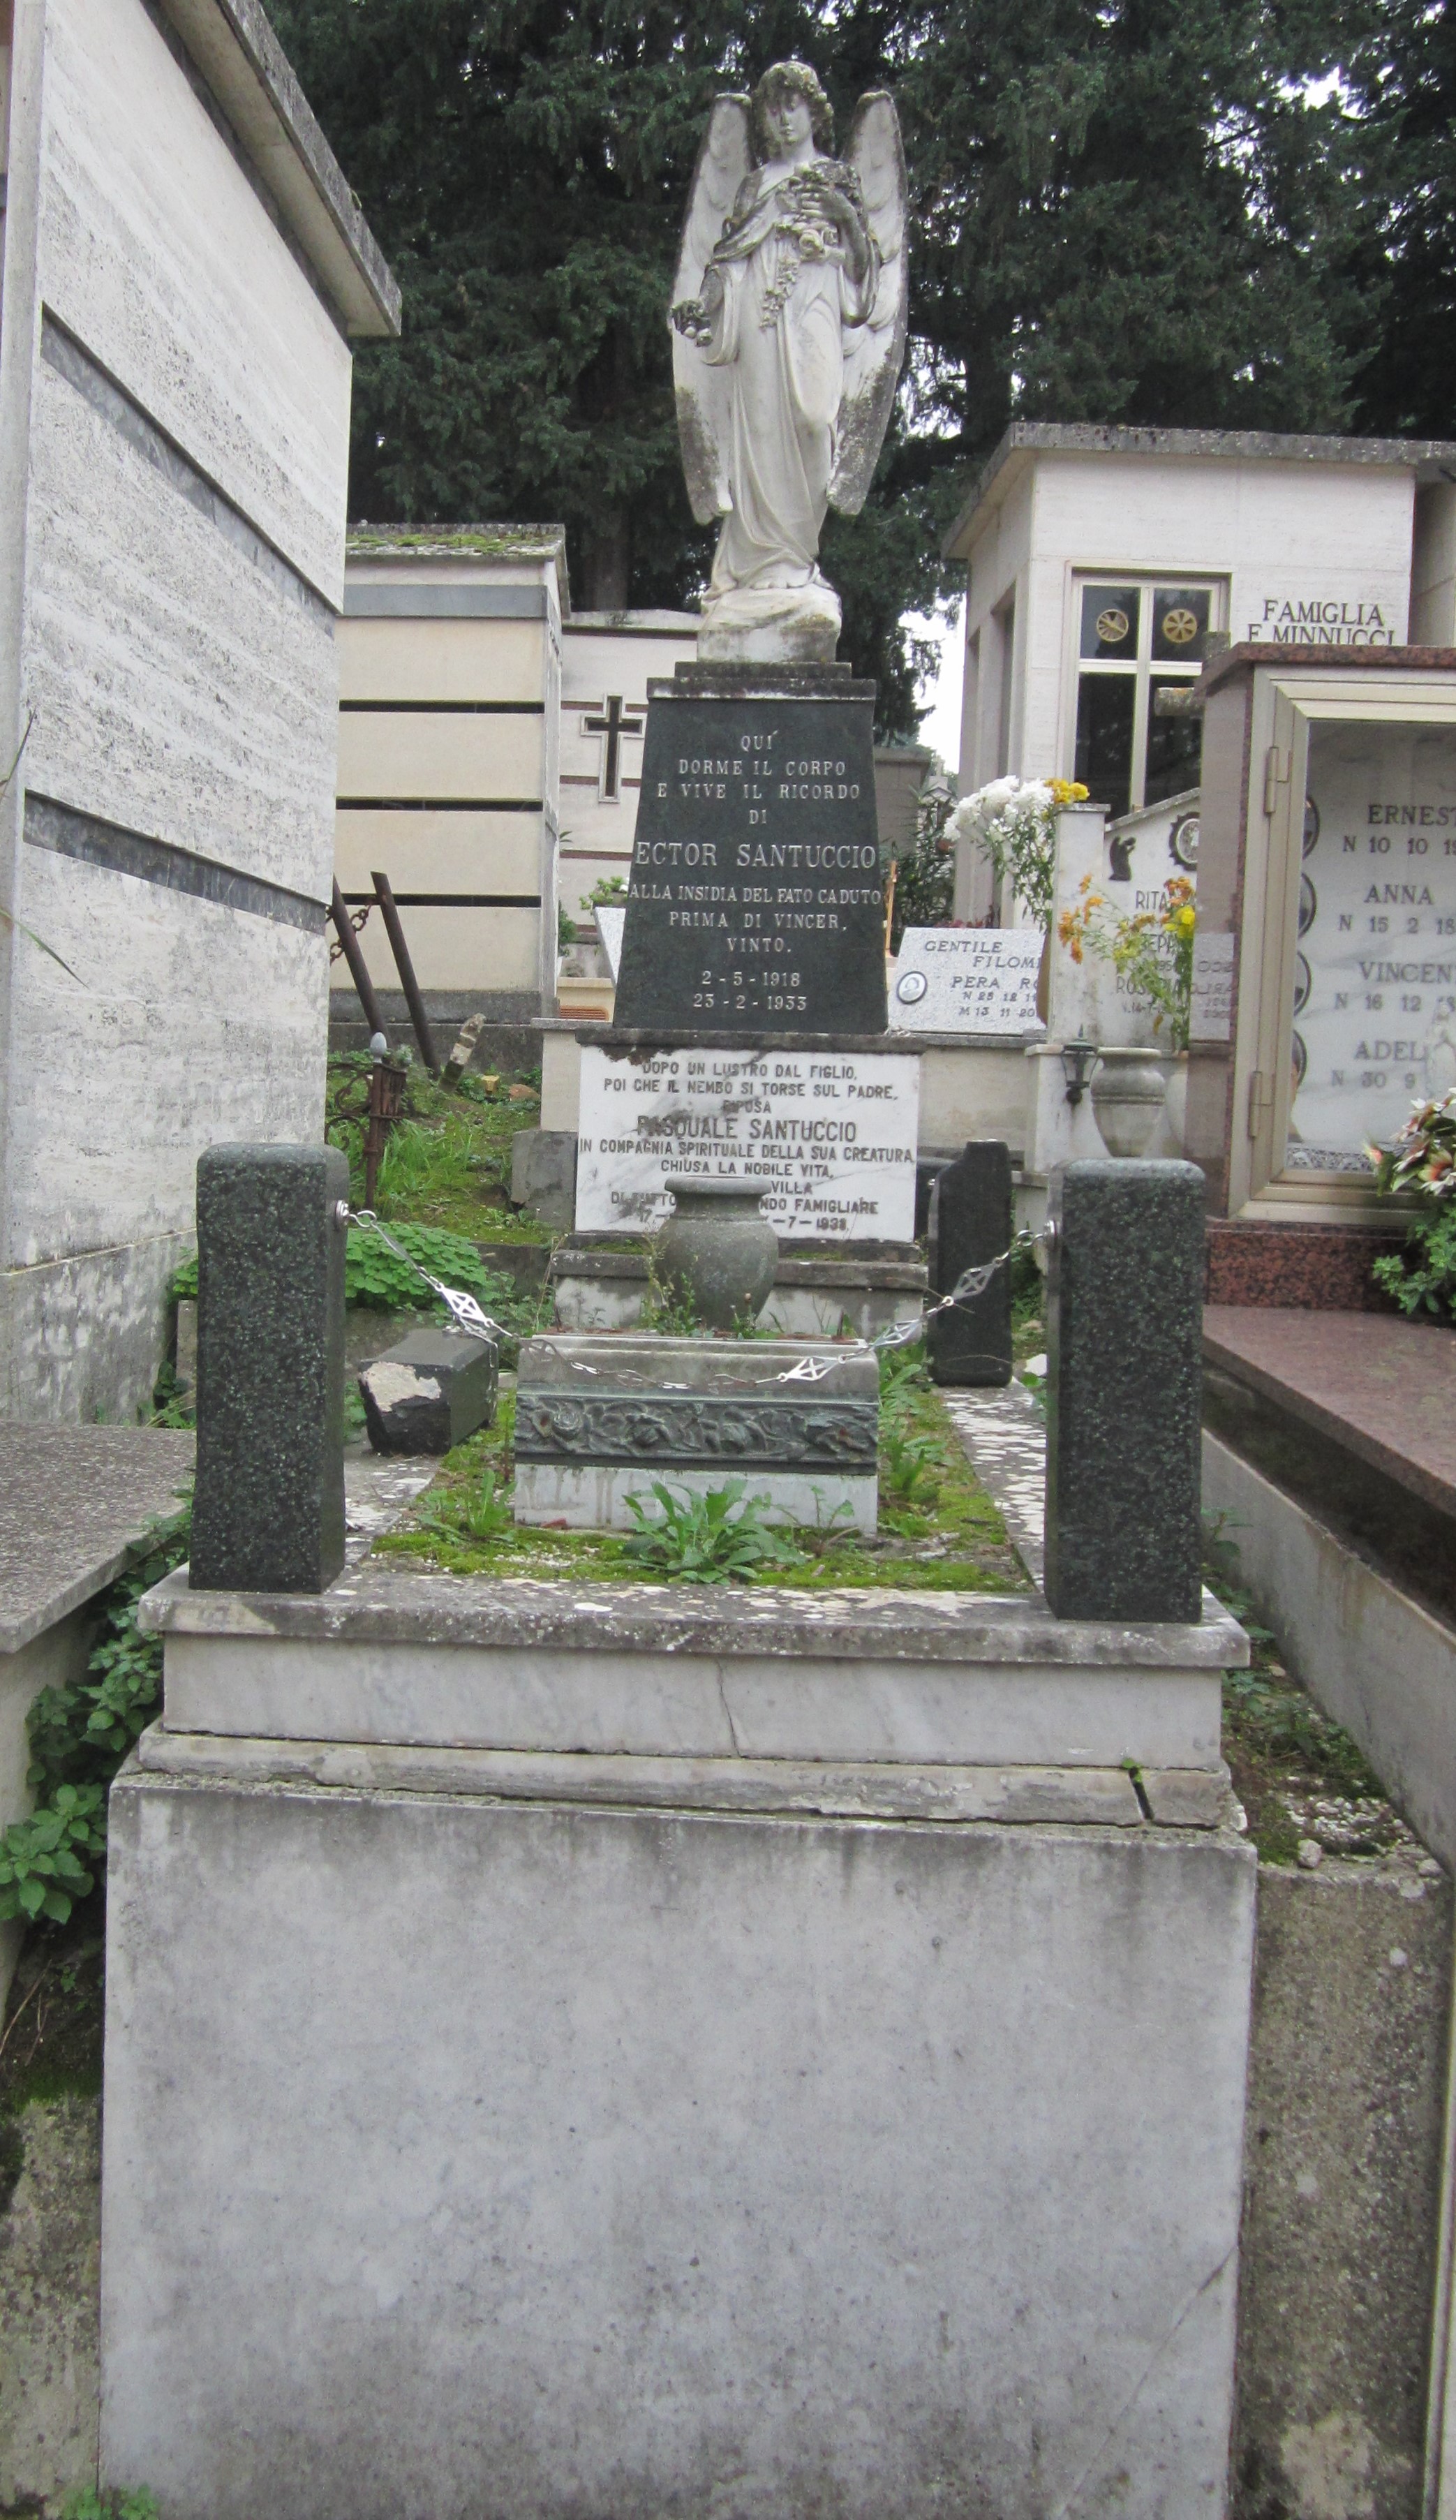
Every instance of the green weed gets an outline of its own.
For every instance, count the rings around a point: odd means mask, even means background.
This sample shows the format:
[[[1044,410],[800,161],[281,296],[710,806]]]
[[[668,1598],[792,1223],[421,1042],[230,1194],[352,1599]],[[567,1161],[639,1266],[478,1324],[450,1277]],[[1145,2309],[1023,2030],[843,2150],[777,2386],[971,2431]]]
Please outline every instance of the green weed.
[[[621,1552],[629,1562],[678,1580],[719,1584],[755,1575],[766,1566],[791,1568],[802,1562],[798,1551],[762,1519],[760,1509],[769,1499],[745,1497],[746,1479],[739,1476],[701,1496],[684,1490],[675,1495],[663,1480],[650,1481],[651,1495],[661,1510],[655,1518],[649,1514],[647,1498],[634,1494],[625,1500],[639,1526]]]
[[[71,2497],[65,2506],[63,2520],[160,2520],[159,2505],[154,2494],[149,2489],[118,2489],[101,2493],[88,2487]]]

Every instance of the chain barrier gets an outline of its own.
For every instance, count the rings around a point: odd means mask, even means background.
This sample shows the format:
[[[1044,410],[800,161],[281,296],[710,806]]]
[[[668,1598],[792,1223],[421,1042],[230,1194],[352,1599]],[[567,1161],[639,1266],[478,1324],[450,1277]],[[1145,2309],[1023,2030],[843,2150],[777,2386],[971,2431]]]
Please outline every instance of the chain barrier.
[[[860,1357],[905,1346],[922,1340],[931,1322],[952,1308],[969,1305],[985,1293],[999,1269],[1008,1265],[1019,1249],[1032,1249],[1050,1241],[1050,1225],[1035,1230],[1019,1229],[1006,1250],[962,1272],[950,1291],[912,1320],[891,1323],[871,1339],[856,1338],[830,1356],[805,1355],[792,1367],[768,1376],[743,1377],[730,1387],[748,1390],[797,1382],[815,1384],[824,1379],[839,1367]],[[457,1327],[470,1335],[496,1343],[512,1334],[484,1311],[473,1296],[444,1284],[391,1236],[372,1209],[356,1211],[342,1203],[340,1221],[375,1233],[391,1252],[415,1272],[446,1305]],[[613,1369],[613,1379],[634,1381],[648,1389],[686,1390],[688,1386],[632,1373],[630,1369]],[[569,1359],[573,1372],[595,1377],[600,1370],[580,1360]]]
[[[419,1276],[446,1305],[457,1327],[471,1335],[495,1343],[511,1335],[506,1327],[484,1312],[474,1296],[447,1285],[430,1273],[387,1232],[372,1209],[355,1210],[342,1203],[341,1222],[374,1232],[389,1250]]]

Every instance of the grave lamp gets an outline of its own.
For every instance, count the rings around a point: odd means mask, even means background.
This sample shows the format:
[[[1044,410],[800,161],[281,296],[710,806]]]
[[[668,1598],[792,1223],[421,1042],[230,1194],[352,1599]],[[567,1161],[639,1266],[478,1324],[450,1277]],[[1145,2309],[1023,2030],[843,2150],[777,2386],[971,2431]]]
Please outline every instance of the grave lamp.
[[[1081,1100],[1093,1069],[1102,1056],[1097,1046],[1084,1039],[1077,1038],[1063,1044],[1060,1055],[1066,1086],[1066,1102],[1075,1107]]]

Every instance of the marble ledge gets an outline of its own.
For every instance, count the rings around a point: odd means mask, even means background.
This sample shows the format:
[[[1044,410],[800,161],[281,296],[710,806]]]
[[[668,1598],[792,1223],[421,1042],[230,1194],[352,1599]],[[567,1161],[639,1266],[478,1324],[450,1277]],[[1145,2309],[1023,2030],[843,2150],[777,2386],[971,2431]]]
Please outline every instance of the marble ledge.
[[[1039,1597],[851,1591],[807,1593],[785,1588],[687,1588],[457,1576],[365,1560],[320,1596],[193,1591],[182,1567],[142,1598],[138,1624],[164,1637],[278,1639],[367,1646],[465,1647],[700,1656],[977,1665],[1199,1672],[1245,1666],[1250,1656],[1247,1635],[1207,1591],[1199,1624],[1061,1621]]]
[[[417,1793],[501,1801],[588,1803],[616,1808],[717,1812],[797,1819],[893,1820],[934,1823],[1055,1824],[1118,1828],[1243,1829],[1226,1770],[1144,1772],[1135,1783],[1126,1768],[956,1766],[940,1768],[743,1758],[639,1757],[263,1738],[165,1732],[158,1724],[143,1734],[129,1763],[145,1774],[202,1784],[316,1789],[360,1794]]]
[[[872,1055],[920,1056],[937,1049],[957,1052],[1028,1052],[1046,1049],[1046,1032],[976,1033],[931,1029],[889,1029],[883,1034],[837,1034],[716,1033],[665,1028],[618,1028],[607,1022],[561,1015],[537,1015],[529,1018],[532,1031],[570,1035],[584,1046],[660,1050],[683,1047],[720,1052],[807,1055]]]

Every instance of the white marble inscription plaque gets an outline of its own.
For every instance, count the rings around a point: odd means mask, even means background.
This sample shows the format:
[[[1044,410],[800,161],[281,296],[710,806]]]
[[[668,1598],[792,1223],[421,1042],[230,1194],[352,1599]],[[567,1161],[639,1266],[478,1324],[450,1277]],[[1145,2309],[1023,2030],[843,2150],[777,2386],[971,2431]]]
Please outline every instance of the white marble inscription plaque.
[[[1444,1092],[1456,1071],[1456,734],[1428,726],[1322,724],[1311,730],[1294,986],[1293,1101],[1285,1161],[1286,1171],[1365,1172],[1364,1143],[1389,1144],[1418,1097]]]
[[[1231,933],[1195,931],[1193,951],[1190,1038],[1198,1042],[1224,1043],[1230,1040],[1235,939]]]
[[[1043,941],[1040,929],[905,928],[890,992],[889,1021],[892,1029],[1019,1037],[1044,1033],[1035,1006]]]
[[[664,1052],[637,1060],[588,1046],[582,1053],[576,1215],[578,1231],[651,1232],[671,1212],[670,1182],[738,1177],[764,1187],[762,1212],[783,1238],[910,1240],[913,1234],[919,1062],[914,1057],[690,1050]]]

